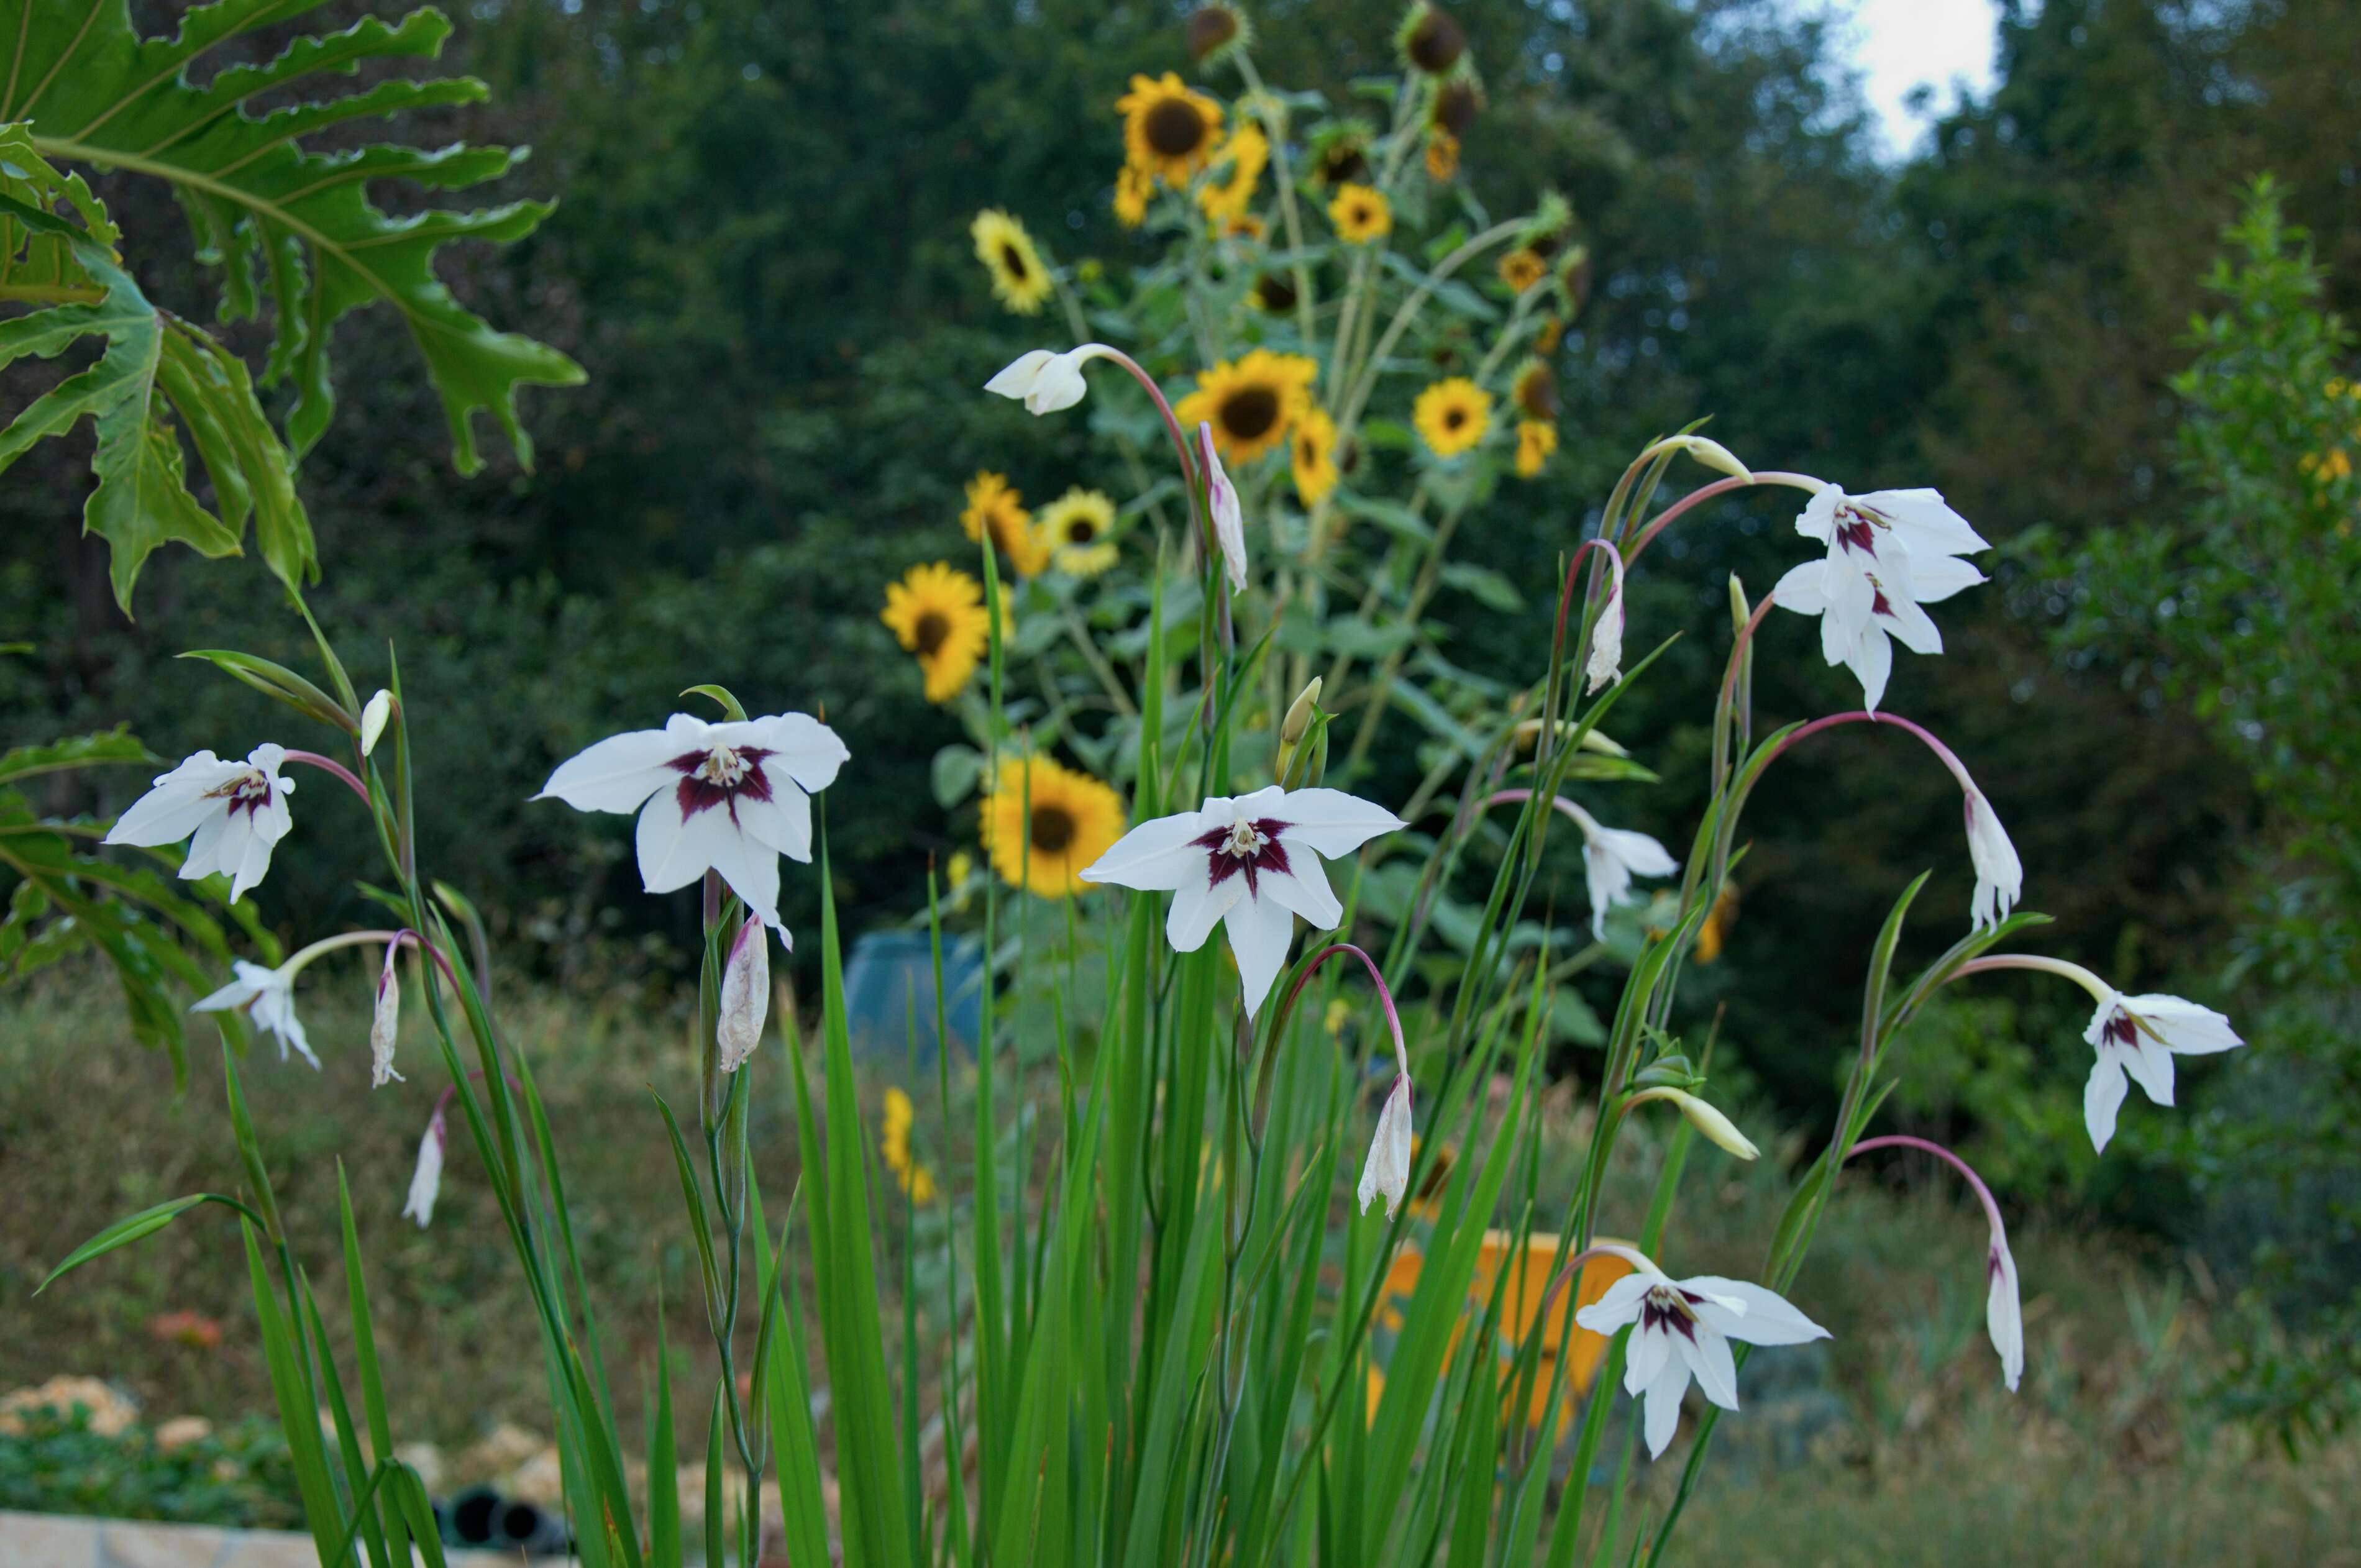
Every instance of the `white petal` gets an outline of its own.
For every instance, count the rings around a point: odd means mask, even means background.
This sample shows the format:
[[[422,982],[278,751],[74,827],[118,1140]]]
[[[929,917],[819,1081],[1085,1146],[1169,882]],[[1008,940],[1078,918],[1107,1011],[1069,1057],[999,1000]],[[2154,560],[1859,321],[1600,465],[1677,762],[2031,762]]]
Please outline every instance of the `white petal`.
[[[1604,1291],[1598,1300],[1578,1310],[1575,1318],[1579,1326],[1601,1334],[1610,1334],[1626,1324],[1636,1321],[1647,1292],[1662,1280],[1645,1271],[1636,1270],[1619,1277]]]
[[[2174,1070],[2172,1054],[2158,1042],[2142,1037],[2128,1048],[2118,1048],[2116,1053],[2129,1077],[2138,1084],[2153,1103],[2164,1106],[2174,1104]]]
[[[2115,1129],[2119,1111],[2129,1091],[2125,1070],[2114,1051],[2100,1050],[2086,1085],[2084,1105],[2086,1125],[2096,1151],[2103,1152]]]
[[[714,845],[710,865],[752,916],[767,926],[779,929],[784,940],[785,932],[776,906],[780,879],[778,857],[770,848],[732,831]]]
[[[1632,882],[1630,869],[1613,854],[1610,848],[1595,837],[1586,837],[1584,851],[1587,890],[1591,903],[1593,939],[1605,942],[1605,920],[1609,910],[1625,897]]]
[[[2123,1005],[2171,1051],[2178,1054],[2211,1054],[2236,1047],[2244,1044],[2224,1014],[2179,997],[2158,992],[2123,998]]]
[[[1624,607],[1620,591],[1611,591],[1594,628],[1592,644],[1586,664],[1586,690],[1595,693],[1611,681],[1619,680],[1624,628]]]
[[[1660,841],[1642,832],[1601,827],[1596,830],[1595,840],[1603,841],[1611,854],[1637,876],[1665,876],[1678,872],[1681,866]]]
[[[1193,952],[1201,947],[1212,930],[1246,894],[1243,877],[1235,874],[1213,885],[1202,874],[1180,885],[1167,918],[1167,939],[1177,952]]]
[[[1809,616],[1819,616],[1827,609],[1828,598],[1824,587],[1827,564],[1824,558],[1816,558],[1799,564],[1787,571],[1773,587],[1773,598],[1779,607]]]
[[[1403,828],[1406,825],[1389,810],[1344,792],[1324,787],[1282,792],[1269,806],[1253,808],[1251,816],[1274,817],[1287,824],[1279,836],[1284,842],[1305,844],[1320,855],[1333,859],[1350,854],[1376,837]],[[1258,792],[1238,803],[1242,808],[1266,792]]]
[[[1922,605],[1939,602],[1968,587],[1979,585],[1986,580],[1985,575],[1972,565],[1956,556],[1916,554],[1911,561],[1908,574],[1910,595]]]
[[[772,779],[772,798],[766,801],[740,795],[733,804],[739,826],[748,838],[770,850],[807,864],[812,859],[812,816],[809,797],[789,779],[780,775]]]
[[[1853,639],[1844,662],[1862,685],[1865,708],[1874,712],[1884,693],[1891,674],[1892,653],[1888,639],[1883,630],[1873,622],[1862,628]]]
[[[675,715],[666,729],[629,732],[598,741],[558,766],[535,798],[558,798],[579,811],[629,812],[681,776],[666,764],[687,751],[702,748],[702,723],[686,715]],[[672,727],[686,718],[698,726],[700,733],[694,737]]]
[[[1795,1344],[1828,1337],[1830,1333],[1777,1294],[1759,1285],[1720,1277],[1695,1277],[1678,1281],[1683,1290],[1708,1298],[1693,1307],[1700,1320],[1727,1337],[1763,1346]],[[1742,1311],[1724,1303],[1726,1299],[1742,1304]]]
[[[261,882],[268,872],[276,839],[284,836],[287,825],[283,803],[279,803],[279,817],[274,823],[268,815],[269,807],[259,813],[245,814],[243,839],[236,840],[237,857],[232,881],[230,902],[236,904],[246,893]],[[225,833],[222,851],[225,859],[232,838]],[[233,814],[233,827],[236,826],[236,814]]]
[[[1625,1390],[1636,1398],[1662,1376],[1666,1363],[1674,1358],[1671,1330],[1660,1324],[1656,1326],[1634,1326],[1626,1344]]]
[[[1672,1356],[1653,1383],[1648,1386],[1645,1396],[1644,1434],[1652,1460],[1660,1456],[1677,1432],[1683,1398],[1691,1375],[1686,1362]]]
[[[200,751],[188,758],[172,770],[154,778],[151,789],[122,814],[104,839],[104,843],[148,847],[174,843],[190,836],[208,816],[227,810],[225,801],[210,794],[247,773],[246,764],[220,760],[210,751]]]
[[[782,771],[807,793],[816,794],[829,787],[850,755],[848,747],[835,731],[808,714],[787,713],[754,718],[742,726],[753,745],[768,749],[774,754],[764,762],[765,772],[774,774]]]
[[[1800,535],[1825,543],[1832,542],[1834,520],[1837,510],[1845,499],[1845,493],[1839,486],[1828,485],[1814,493],[1795,520],[1795,528]]]
[[[422,1229],[428,1226],[439,1190],[439,1183],[444,1163],[444,1144],[447,1134],[442,1118],[439,1114],[431,1121],[420,1143],[414,1171],[402,1211],[402,1217],[413,1219]]]
[[[2122,994],[2110,989],[2097,1003],[2083,1033],[2084,1041],[2095,1048],[2103,1047],[2107,1025],[2124,1000]]]
[[[1244,1009],[1249,1017],[1255,1014],[1285,965],[1293,933],[1293,915],[1275,900],[1249,894],[1234,904],[1224,920],[1227,937],[1241,976]]]
[[[1290,872],[1281,872],[1267,870],[1257,872],[1260,894],[1303,918],[1309,927],[1317,931],[1334,931],[1344,918],[1343,905],[1328,882],[1320,859],[1315,853],[1290,857]]]
[[[220,851],[234,822],[233,815],[225,807],[205,817],[192,835],[178,874],[182,880],[193,880],[235,868],[235,860],[225,861]],[[231,848],[242,850],[247,829],[240,813],[237,836],[231,841]]]
[[[1876,491],[1855,499],[1859,504],[1884,514],[1915,554],[1925,555],[1938,553],[1956,555],[1992,548],[1958,512],[1949,506],[1938,490],[1928,488]]]
[[[1388,1219],[1394,1217],[1407,1190],[1413,1148],[1411,1088],[1408,1077],[1398,1077],[1381,1111],[1356,1193],[1361,1212],[1366,1213],[1373,1201],[1382,1195]]]
[[[712,806],[684,817],[675,793],[667,791],[650,799],[639,817],[636,834],[638,863],[647,893],[664,894],[690,884],[715,864],[717,856],[740,836],[724,810]]]
[[[1202,883],[1207,876],[1207,852],[1192,841],[1216,826],[1204,812],[1183,812],[1143,823],[1130,829],[1092,864],[1078,873],[1082,881],[1119,885],[1148,891],[1168,891],[1181,888],[1192,880]]]
[[[1734,1411],[1739,1409],[1736,1381],[1737,1369],[1727,1338],[1700,1321],[1693,1336],[1675,1336],[1675,1347],[1686,1363],[1708,1399],[1725,1409]]]
[[[1995,926],[2006,917],[2022,894],[2024,867],[1988,798],[1972,792],[1966,797],[1965,809],[1971,857],[1977,879],[1971,898],[1971,927]]]
[[[2002,1361],[2005,1387],[2013,1393],[2018,1388],[2024,1365],[2023,1327],[2019,1282],[2013,1256],[2004,1243],[1996,1240],[1988,1259],[1987,1327],[1992,1342]]]
[[[994,375],[984,386],[987,391],[1013,399],[1021,399],[1030,389],[1043,367],[1057,356],[1047,348],[1037,348],[1027,352]]]
[[[265,989],[276,983],[276,971],[242,960],[233,960],[235,979],[228,984],[192,1004],[192,1012],[223,1011],[246,1005]]]
[[[1913,652],[1924,655],[1940,654],[1943,651],[1939,630],[1906,592],[1889,589],[1885,595],[1886,613],[1882,618],[1889,632]]]

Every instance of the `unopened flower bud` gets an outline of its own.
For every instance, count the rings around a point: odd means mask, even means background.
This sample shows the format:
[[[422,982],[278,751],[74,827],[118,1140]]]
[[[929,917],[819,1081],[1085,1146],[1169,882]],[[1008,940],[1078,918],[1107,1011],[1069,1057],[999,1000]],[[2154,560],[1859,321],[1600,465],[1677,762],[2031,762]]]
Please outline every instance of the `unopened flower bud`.
[[[389,689],[379,688],[367,702],[360,716],[359,744],[361,754],[365,757],[370,755],[382,734],[392,713],[394,700]]]
[[[415,1168],[401,1216],[413,1219],[421,1229],[428,1227],[438,1193],[447,1136],[445,1111],[439,1102],[420,1143]]]
[[[1761,1151],[1723,1113],[1708,1102],[1682,1090],[1666,1086],[1643,1090],[1629,1097],[1627,1106],[1651,1100],[1671,1101],[1698,1132],[1720,1147],[1742,1159],[1753,1160]]]
[[[719,1070],[733,1072],[750,1057],[759,1044],[766,1022],[770,991],[766,929],[758,917],[747,917],[732,946],[722,978],[718,1003],[717,1041]]]
[[[377,989],[369,1038],[372,1059],[372,1088],[380,1088],[390,1081],[401,1081],[403,1078],[391,1066],[397,1040],[401,999],[401,987],[395,959],[401,944],[389,941]]]
[[[1314,676],[1297,696],[1287,711],[1281,726],[1279,740],[1283,745],[1293,745],[1301,740],[1309,726],[1323,689],[1323,677]]]
[[[1393,1218],[1407,1190],[1412,1153],[1412,1090],[1408,1074],[1400,1074],[1381,1111],[1356,1193],[1362,1212],[1366,1213],[1373,1200],[1383,1195],[1387,1218]]]

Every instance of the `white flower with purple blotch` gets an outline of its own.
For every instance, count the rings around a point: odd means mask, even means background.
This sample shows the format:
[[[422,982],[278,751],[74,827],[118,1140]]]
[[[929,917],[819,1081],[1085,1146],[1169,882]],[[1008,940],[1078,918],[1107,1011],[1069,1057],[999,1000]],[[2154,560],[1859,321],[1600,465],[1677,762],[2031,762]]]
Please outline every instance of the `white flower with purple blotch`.
[[[120,817],[104,839],[108,844],[152,847],[191,840],[178,875],[191,880],[219,872],[231,877],[230,902],[234,903],[266,876],[274,847],[292,827],[288,799],[295,785],[280,775],[287,752],[274,742],[258,745],[243,762],[222,760],[203,750],[152,781],[152,788]]]
[[[282,1061],[291,1047],[316,1069],[321,1064],[308,1044],[305,1030],[293,1007],[292,988],[295,973],[309,956],[310,950],[275,970],[243,960],[233,960],[234,981],[192,1004],[194,1012],[246,1011],[255,1026],[280,1038]]]
[[[2180,998],[2163,994],[2124,995],[2109,989],[2100,998],[2083,1036],[2097,1055],[2085,1089],[2085,1119],[2095,1149],[2103,1151],[2112,1137],[2130,1081],[2136,1081],[2154,1103],[2169,1107],[2175,1101],[2175,1054],[2214,1054],[2243,1045],[2224,1014]]]
[[[556,768],[537,798],[555,797],[579,810],[639,814],[636,837],[638,864],[648,893],[674,892],[714,870],[752,914],[789,940],[777,911],[779,854],[807,862],[811,858],[810,795],[831,784],[850,752],[833,731],[807,714],[787,714],[714,723],[686,714],[673,714],[664,729],[630,732],[599,741]]]
[[[1370,839],[1405,826],[1392,812],[1342,792],[1324,788],[1287,791],[1274,785],[1240,797],[1208,797],[1202,808],[1159,818],[1132,828],[1079,876],[1085,881],[1176,894],[1168,916],[1167,938],[1177,952],[1200,948],[1216,924],[1225,924],[1243,984],[1246,1009],[1250,1016],[1264,1000],[1286,959],[1296,915],[1315,929],[1333,929],[1343,918],[1343,907],[1328,883],[1321,860],[1351,854]]]
[[[1958,557],[1991,547],[1933,488],[1886,490],[1852,498],[1832,484],[1817,492],[1795,522],[1798,533],[1827,545],[1826,556],[1791,568],[1775,586],[1773,598],[1784,609],[1820,618],[1823,655],[1828,665],[1846,664],[1862,684],[1865,707],[1874,712],[1883,694],[1893,665],[1890,638],[1920,653],[1941,653],[1941,635],[1922,608],[1985,580],[1980,570]]]
[[[1677,1430],[1682,1401],[1692,1376],[1710,1401],[1727,1410],[1739,1409],[1731,1340],[1766,1346],[1795,1344],[1828,1337],[1828,1332],[1769,1288],[1710,1275],[1675,1281],[1651,1266],[1637,1266],[1576,1315],[1579,1326],[1606,1336],[1630,1325],[1623,1385],[1629,1396],[1645,1398],[1644,1433],[1652,1459],[1662,1454]]]

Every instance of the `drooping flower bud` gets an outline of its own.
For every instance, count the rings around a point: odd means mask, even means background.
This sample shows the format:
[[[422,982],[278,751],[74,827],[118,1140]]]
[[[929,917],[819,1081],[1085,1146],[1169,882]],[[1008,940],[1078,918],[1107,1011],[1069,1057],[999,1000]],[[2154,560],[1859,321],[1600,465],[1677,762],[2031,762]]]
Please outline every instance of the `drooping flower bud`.
[[[391,715],[395,700],[389,690],[380,687],[367,702],[360,716],[359,746],[363,757],[370,755],[381,736]]]
[[[413,1219],[421,1229],[427,1228],[438,1193],[445,1157],[447,1132],[443,1103],[439,1101],[419,1145],[416,1165],[401,1216]]]
[[[1373,1200],[1383,1195],[1387,1218],[1393,1218],[1408,1189],[1412,1152],[1412,1091],[1410,1077],[1399,1074],[1379,1116],[1356,1193],[1362,1212],[1366,1213]]]
[[[1661,1086],[1642,1091],[1631,1096],[1626,1105],[1659,1099],[1672,1102],[1699,1133],[1721,1148],[1742,1159],[1752,1160],[1759,1157],[1759,1148],[1737,1128],[1723,1113],[1704,1100],[1681,1089]]]
[[[1248,582],[1242,512],[1236,488],[1227,477],[1215,447],[1210,422],[1200,422],[1197,446],[1197,460],[1206,487],[1207,506],[1232,592],[1243,591]]]
[[[401,987],[395,961],[401,942],[392,940],[387,944],[384,960],[377,988],[369,1038],[372,1059],[372,1088],[380,1088],[390,1081],[402,1081],[402,1076],[391,1066],[397,1041],[401,998]]]
[[[1186,23],[1186,40],[1192,58],[1202,66],[1210,67],[1226,62],[1250,48],[1254,40],[1252,26],[1242,9],[1223,0],[1202,5],[1191,15]]]
[[[743,924],[731,948],[719,989],[717,1026],[718,1067],[721,1072],[733,1072],[755,1051],[763,1032],[769,1003],[770,983],[766,933],[759,918],[750,916]]]
[[[1620,679],[1625,618],[1621,578],[1620,571],[1615,574],[1606,599],[1593,630],[1586,669],[1586,692],[1595,693],[1604,685]]]

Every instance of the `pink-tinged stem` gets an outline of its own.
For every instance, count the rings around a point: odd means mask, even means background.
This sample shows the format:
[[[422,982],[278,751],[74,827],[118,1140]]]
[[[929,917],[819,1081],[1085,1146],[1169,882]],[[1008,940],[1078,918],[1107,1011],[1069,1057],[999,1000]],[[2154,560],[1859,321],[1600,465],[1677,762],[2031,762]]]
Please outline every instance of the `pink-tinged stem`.
[[[1643,1270],[1662,1274],[1661,1268],[1636,1249],[1611,1243],[1603,1243],[1586,1247],[1562,1265],[1549,1281],[1532,1321],[1537,1329],[1546,1319],[1557,1294],[1574,1279],[1586,1263],[1599,1257],[1613,1256],[1631,1264],[1636,1271]]]
[[[1960,1157],[1944,1146],[1926,1139],[1902,1135],[1889,1135],[1865,1140],[1853,1145],[1847,1157],[1848,1161],[1872,1150],[1893,1147],[1909,1148],[1932,1155],[1951,1166],[1969,1184],[1981,1202],[1996,1243],[2005,1245],[2005,1227],[1994,1197],[1978,1174]]]
[[[1982,795],[1962,762],[1950,749],[1926,729],[1896,715],[1863,710],[1825,716],[1801,726],[1780,741],[1764,766],[1809,736],[1838,726],[1858,722],[1866,722],[1896,726],[1916,737],[1939,759],[1970,797]]]
[[[1737,633],[1726,669],[1720,695],[1721,702],[1726,706],[1733,700],[1736,680],[1742,658],[1753,636],[1775,601],[1775,587],[1771,593],[1766,593]]]
[[[1395,1003],[1377,964],[1365,950],[1352,943],[1338,943],[1321,950],[1303,969],[1284,1000],[1280,1013],[1282,1016],[1290,1013],[1302,989],[1327,960],[1340,954],[1349,954],[1360,960],[1366,969],[1380,1001],[1397,1053],[1398,1069],[1405,1079],[1409,1074],[1405,1040]]]
[[[1622,556],[1627,567],[1634,564],[1650,543],[1668,525],[1695,506],[1720,495],[1759,485],[1779,485],[1816,493],[1823,488],[1823,482],[1805,475],[1778,471],[1757,471],[1749,478],[1731,477],[1704,485],[1666,508],[1641,532]]]
[[[289,750],[284,754],[286,761],[304,763],[330,773],[339,779],[367,804],[373,804],[368,788],[356,774],[340,763],[324,755],[307,751]]]
[[[1130,356],[1109,345],[1100,345],[1098,356],[1111,359],[1127,371],[1149,395],[1162,420],[1180,463],[1185,487],[1192,497],[1192,510],[1199,482],[1186,441],[1173,411],[1154,378]]]
[[[1575,822],[1588,835],[1598,825],[1579,806],[1564,796],[1552,796],[1550,806]],[[1488,810],[1497,805],[1522,803],[1532,798],[1534,792],[1528,788],[1518,787],[1495,792],[1481,804],[1479,810]]]

